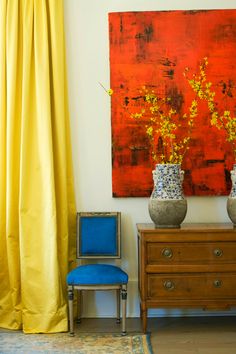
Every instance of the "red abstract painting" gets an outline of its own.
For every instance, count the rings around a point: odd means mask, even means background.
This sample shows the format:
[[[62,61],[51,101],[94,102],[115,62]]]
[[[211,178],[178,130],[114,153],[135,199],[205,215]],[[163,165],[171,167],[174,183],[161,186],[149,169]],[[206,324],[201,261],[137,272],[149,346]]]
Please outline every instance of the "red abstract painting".
[[[183,75],[186,67],[190,68],[190,72],[196,72],[202,59],[207,57],[209,62],[207,69],[207,77],[219,98],[218,100],[223,109],[230,109],[236,116],[236,10],[203,10],[199,11],[158,11],[109,13],[109,24],[110,62],[110,85],[114,92],[111,98],[112,140],[112,185],[114,197],[149,197],[153,188],[152,171],[155,166],[151,158],[149,141],[142,126],[131,117],[130,113],[142,109],[138,98],[141,86],[149,87],[165,96],[170,96],[178,112],[184,112],[193,98],[193,91]],[[199,107],[199,113],[193,131],[189,149],[182,164],[182,168],[185,172],[184,185],[185,196],[199,196],[228,195],[231,187],[230,171],[234,162],[234,158],[231,146],[226,140],[223,131],[211,126],[207,104],[202,102]]]

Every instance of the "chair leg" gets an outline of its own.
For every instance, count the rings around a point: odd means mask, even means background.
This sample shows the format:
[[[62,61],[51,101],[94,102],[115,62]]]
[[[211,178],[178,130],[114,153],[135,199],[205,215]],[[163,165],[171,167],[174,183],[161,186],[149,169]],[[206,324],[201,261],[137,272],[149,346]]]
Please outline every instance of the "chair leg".
[[[126,312],[127,296],[127,285],[122,285],[121,293],[122,301],[122,335],[126,335]]]
[[[69,328],[70,336],[74,336],[74,330],[73,313],[73,307],[74,293],[73,286],[69,286],[68,289],[68,297],[69,313]]]
[[[81,313],[83,297],[82,296],[82,290],[77,290],[77,316],[76,323],[78,323],[78,325],[81,321]]]
[[[117,291],[116,289],[117,303],[117,316],[116,323],[119,324],[120,324],[120,301],[121,291],[119,288]]]

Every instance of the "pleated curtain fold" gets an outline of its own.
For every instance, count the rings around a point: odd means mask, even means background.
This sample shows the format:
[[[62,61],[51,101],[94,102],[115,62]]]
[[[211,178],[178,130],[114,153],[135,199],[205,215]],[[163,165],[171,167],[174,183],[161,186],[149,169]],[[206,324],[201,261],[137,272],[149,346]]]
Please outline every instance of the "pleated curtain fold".
[[[0,0],[0,327],[11,329],[23,329],[25,333],[58,332],[67,331],[66,275],[74,259],[75,245],[76,212],[74,190],[66,75],[63,0]]]

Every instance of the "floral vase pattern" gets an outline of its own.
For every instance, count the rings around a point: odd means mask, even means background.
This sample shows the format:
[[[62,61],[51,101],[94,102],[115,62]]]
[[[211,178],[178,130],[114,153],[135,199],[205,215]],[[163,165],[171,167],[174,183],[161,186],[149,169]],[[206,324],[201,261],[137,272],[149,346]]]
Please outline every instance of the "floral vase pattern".
[[[227,210],[229,218],[230,218],[234,225],[235,228],[236,226],[236,164],[233,165],[233,169],[231,172],[231,176],[232,186],[231,191],[228,197],[227,202]]]
[[[185,217],[187,212],[187,201],[184,196],[182,186],[183,181],[184,177],[184,171],[181,170],[181,164],[157,164],[155,169],[153,172],[154,187],[150,198],[148,207],[150,216],[152,220],[157,228],[179,228]]]

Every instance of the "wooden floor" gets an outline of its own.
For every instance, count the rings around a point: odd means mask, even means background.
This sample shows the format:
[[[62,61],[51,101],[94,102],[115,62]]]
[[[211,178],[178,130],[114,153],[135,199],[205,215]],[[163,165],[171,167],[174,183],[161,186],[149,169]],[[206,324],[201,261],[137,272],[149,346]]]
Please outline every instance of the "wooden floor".
[[[232,316],[224,317],[188,317],[180,318],[176,317],[166,318],[148,318],[148,330],[151,334],[151,341],[154,354],[236,354],[236,317]],[[76,325],[76,332],[119,332],[120,328],[113,319],[83,319],[80,325]],[[141,332],[141,323],[139,318],[129,318],[127,321],[127,332]]]

